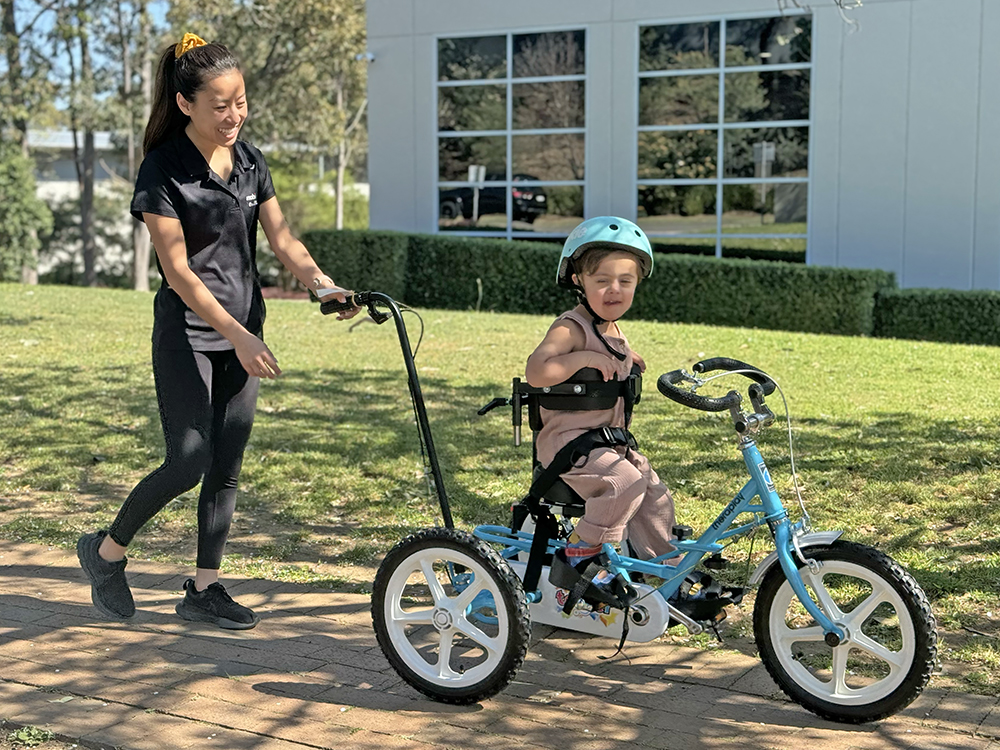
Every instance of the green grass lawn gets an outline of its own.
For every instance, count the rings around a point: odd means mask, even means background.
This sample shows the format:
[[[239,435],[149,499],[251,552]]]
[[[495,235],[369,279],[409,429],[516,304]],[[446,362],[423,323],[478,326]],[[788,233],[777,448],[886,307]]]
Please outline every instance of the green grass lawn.
[[[791,408],[800,480],[815,527],[845,529],[845,537],[881,547],[908,567],[930,596],[945,634],[946,675],[935,679],[961,682],[969,690],[1000,692],[1000,481],[996,422],[1000,412],[1000,352],[993,348],[631,321],[624,329],[649,365],[646,392],[633,426],[641,445],[674,493],[679,521],[701,530],[741,485],[743,468],[727,417],[689,411],[659,396],[654,386],[658,374],[712,355],[730,355],[766,369],[785,388]],[[409,531],[440,522],[436,500],[427,491],[399,347],[392,327],[336,322],[305,302],[270,301],[266,337],[286,374],[262,385],[257,420],[245,460],[238,511],[225,564],[228,571],[365,590],[382,553]],[[152,295],[124,291],[0,285],[0,535],[70,547],[81,532],[109,524],[133,484],[162,460],[163,449],[148,357]],[[545,317],[423,310],[427,330],[417,361],[457,526],[504,520],[527,486],[531,447],[512,448],[509,412],[500,410],[480,419],[474,411],[493,397],[509,394],[510,381],[551,322]],[[196,492],[176,499],[136,537],[130,555],[193,566]],[[761,447],[780,491],[793,507],[786,432],[778,426],[762,436]],[[738,648],[746,621],[735,617],[729,632]],[[731,558],[745,561],[746,549],[734,549]]]

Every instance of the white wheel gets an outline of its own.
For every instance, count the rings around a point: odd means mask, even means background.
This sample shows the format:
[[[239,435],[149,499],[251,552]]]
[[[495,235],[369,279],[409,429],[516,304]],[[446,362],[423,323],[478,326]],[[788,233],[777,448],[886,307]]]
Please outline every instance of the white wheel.
[[[825,643],[823,630],[803,608],[779,566],[769,572],[758,593],[754,614],[755,633],[762,659],[779,686],[795,701],[826,718],[855,723],[880,719],[908,705],[925,687],[936,659],[936,632],[934,619],[926,599],[916,582],[897,564],[879,551],[856,544],[839,542],[829,547],[807,549],[805,554],[821,563],[817,574],[804,567],[799,569],[808,591],[825,612],[846,634],[846,641],[833,649]]]
[[[522,586],[510,567],[490,546],[466,533],[445,529],[431,529],[409,536],[390,551],[380,567],[375,580],[372,607],[373,620],[379,644],[396,671],[413,687],[438,700],[453,703],[473,703],[494,695],[510,683],[524,659],[530,635],[530,622]]]

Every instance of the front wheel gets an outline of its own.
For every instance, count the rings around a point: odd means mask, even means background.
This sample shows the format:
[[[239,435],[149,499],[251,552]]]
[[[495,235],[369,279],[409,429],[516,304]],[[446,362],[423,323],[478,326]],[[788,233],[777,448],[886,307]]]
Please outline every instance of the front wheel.
[[[524,661],[530,637],[530,620],[522,584],[505,560],[484,542],[462,531],[437,528],[417,532],[397,544],[386,556],[375,577],[372,604],[372,615],[378,643],[397,673],[413,687],[436,700],[461,705],[482,701],[506,688]]]
[[[937,626],[925,594],[913,578],[896,562],[874,548],[855,543],[838,541],[828,545],[806,548],[804,555],[819,562],[818,574],[800,566],[801,577],[814,600],[847,635],[846,642],[832,648],[825,643],[823,631],[800,603],[778,564],[767,573],[757,594],[754,612],[754,633],[762,661],[775,682],[793,700],[823,718],[853,724],[880,720],[908,706],[924,689],[936,664]]]

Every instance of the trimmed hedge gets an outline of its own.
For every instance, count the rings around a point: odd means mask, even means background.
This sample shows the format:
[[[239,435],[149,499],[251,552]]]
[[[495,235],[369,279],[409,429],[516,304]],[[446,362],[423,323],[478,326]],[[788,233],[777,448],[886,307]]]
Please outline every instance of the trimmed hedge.
[[[304,233],[302,239],[319,266],[345,288],[364,289],[377,289],[396,299],[406,299],[406,271],[409,241],[409,235],[403,233],[383,231],[349,230],[332,231],[318,230]]]
[[[745,247],[725,246],[722,251],[724,258],[776,261],[805,264],[806,254],[804,250],[788,250]],[[655,252],[684,255],[690,255],[708,257],[715,257],[715,246],[711,246],[659,241],[654,240],[651,244]]]
[[[983,290],[962,291],[957,290],[913,288],[884,290],[878,296],[876,308],[875,335],[881,337],[973,344],[1000,345],[1000,292]]]
[[[574,296],[555,285],[555,270],[560,251],[558,245],[497,239],[348,231],[307,233],[305,241],[321,266],[343,283],[357,287],[377,288],[414,306],[450,309],[476,309],[529,314],[557,314],[574,305]],[[654,275],[640,286],[630,316],[653,320],[767,328],[850,335],[871,335],[876,294],[895,285],[893,274],[885,271],[813,267],[791,263],[772,263],[657,253]]]
[[[872,335],[875,297],[880,290],[895,286],[894,274],[885,271],[816,267],[793,264],[667,255],[657,255],[654,275],[640,286],[631,314],[636,317],[656,320],[765,328],[849,335]]]
[[[561,247],[549,244],[480,238],[464,238],[433,235],[411,235],[407,272],[407,302],[412,305],[450,309],[465,309],[476,308],[501,312],[557,314],[573,305],[572,293],[555,286],[555,273]],[[483,287],[481,302],[479,296],[479,284]]]

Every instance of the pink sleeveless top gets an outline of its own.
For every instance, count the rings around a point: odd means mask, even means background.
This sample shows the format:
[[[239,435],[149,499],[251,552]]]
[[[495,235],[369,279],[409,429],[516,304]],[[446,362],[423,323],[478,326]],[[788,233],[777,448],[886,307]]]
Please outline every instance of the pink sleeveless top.
[[[613,427],[625,427],[624,400],[619,398],[614,408],[606,410],[578,411],[561,411],[540,409],[543,426],[536,439],[537,456],[543,466],[547,466],[558,451],[578,436],[592,429],[608,426]],[[619,380],[625,380],[630,373],[633,364],[631,351],[625,338],[608,335],[604,337],[615,350],[626,354],[625,360],[619,361],[610,354],[594,331],[592,323],[583,306],[579,306],[561,315],[557,320],[569,320],[579,325],[585,336],[584,350],[603,354],[613,361]]]

